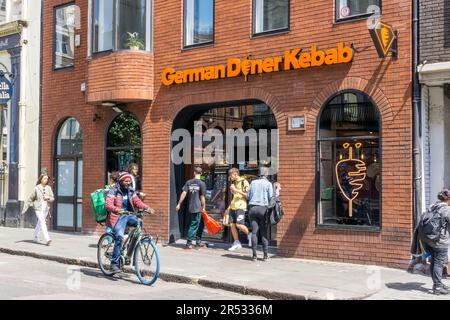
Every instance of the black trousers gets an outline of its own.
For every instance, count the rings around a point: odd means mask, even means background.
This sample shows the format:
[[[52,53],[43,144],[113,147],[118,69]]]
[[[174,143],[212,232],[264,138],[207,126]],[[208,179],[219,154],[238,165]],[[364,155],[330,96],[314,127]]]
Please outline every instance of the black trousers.
[[[442,276],[444,267],[448,260],[448,248],[434,248],[428,245],[426,250],[431,253],[431,260],[430,271],[433,282],[433,286],[434,288],[438,287],[442,287],[443,283],[442,282]]]
[[[251,224],[252,230],[252,244],[253,256],[256,256],[256,250],[258,242],[258,231],[260,231],[261,236],[262,240],[263,248],[264,255],[267,255],[268,251],[267,227],[266,215],[267,207],[263,206],[251,206],[249,212],[249,219]]]

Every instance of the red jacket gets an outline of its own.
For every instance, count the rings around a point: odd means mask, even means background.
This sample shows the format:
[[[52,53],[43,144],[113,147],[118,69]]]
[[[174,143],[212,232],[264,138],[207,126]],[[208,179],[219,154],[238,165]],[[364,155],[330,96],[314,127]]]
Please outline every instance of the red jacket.
[[[110,189],[106,197],[106,209],[109,213],[105,224],[113,229],[117,222],[120,217],[120,212],[123,207],[123,194],[118,184]],[[128,198],[133,209],[134,210],[139,209],[144,210],[150,208],[143,203],[132,188],[128,188]]]

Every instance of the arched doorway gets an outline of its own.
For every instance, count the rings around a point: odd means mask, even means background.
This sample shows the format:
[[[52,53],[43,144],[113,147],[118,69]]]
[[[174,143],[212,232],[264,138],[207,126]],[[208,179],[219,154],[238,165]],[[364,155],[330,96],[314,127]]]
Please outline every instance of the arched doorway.
[[[171,187],[170,242],[174,241],[180,238],[185,238],[190,223],[189,214],[177,214],[175,208],[185,182],[193,177],[193,169],[196,165],[195,158],[209,146],[210,142],[203,139],[207,130],[214,129],[219,135],[223,135],[223,146],[215,150],[219,153],[223,152],[226,158],[229,153],[230,140],[227,139],[227,130],[242,129],[245,134],[254,129],[256,133],[256,140],[245,139],[245,158],[239,158],[236,144],[231,147],[234,156],[211,163],[202,163],[203,174],[202,179],[206,185],[206,208],[209,214],[216,220],[221,220],[222,216],[232,199],[229,189],[228,170],[233,167],[238,168],[242,177],[243,176],[250,182],[257,177],[259,165],[272,165],[278,161],[278,128],[275,116],[270,107],[259,101],[249,101],[185,107],[174,120],[172,129],[173,133],[180,129],[188,131],[191,140],[190,163],[177,164],[172,161],[171,174]],[[232,242],[231,232],[226,228],[214,236],[204,234],[204,240],[227,243]],[[272,245],[276,245],[276,226],[271,228],[269,237]],[[197,132],[202,132],[202,143],[201,148],[194,148]],[[272,158],[273,163],[269,163],[264,159],[260,158],[262,148],[266,149],[267,156]],[[267,140],[260,139],[261,128],[268,134]],[[277,152],[272,152],[271,142],[273,141],[271,135],[277,138],[274,147]],[[276,182],[277,176],[275,172],[270,178],[271,182]],[[242,243],[246,243],[245,235],[240,234]],[[251,150],[255,144],[258,151],[253,154]],[[172,141],[173,149],[180,141]],[[253,159],[251,154],[257,156]]]
[[[379,111],[368,95],[359,91],[344,91],[334,96],[324,105],[318,118],[317,159],[318,179],[317,184],[318,192],[317,203],[318,213],[317,226],[335,226],[348,229],[379,229],[381,225],[381,128],[381,123]]]
[[[69,231],[80,231],[82,224],[82,188],[83,166],[82,154],[83,140],[83,135],[81,127],[77,120],[73,118],[68,118],[62,125],[58,132],[56,144],[55,168],[56,172],[56,188],[55,192],[56,198],[56,213],[54,223],[55,229]]]
[[[108,129],[107,135],[106,154],[106,162],[107,178],[114,171],[121,171],[126,170],[129,165],[133,163],[137,163],[141,173],[142,167],[142,137],[140,124],[136,118],[131,113],[120,113],[112,122]],[[140,185],[141,181],[138,178],[137,185],[138,183],[137,190],[141,190]]]

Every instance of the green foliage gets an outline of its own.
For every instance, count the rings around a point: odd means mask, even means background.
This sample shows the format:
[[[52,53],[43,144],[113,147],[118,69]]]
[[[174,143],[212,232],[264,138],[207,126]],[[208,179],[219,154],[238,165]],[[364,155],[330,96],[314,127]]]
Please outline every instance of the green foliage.
[[[139,38],[139,34],[136,32],[133,33],[127,32],[129,36],[125,45],[131,48],[132,47],[139,47],[137,48],[142,49],[144,48],[144,44],[143,40]]]
[[[108,134],[108,147],[136,146],[142,145],[142,139],[140,127],[139,122],[131,115],[126,113],[122,113],[114,120],[110,127]]]

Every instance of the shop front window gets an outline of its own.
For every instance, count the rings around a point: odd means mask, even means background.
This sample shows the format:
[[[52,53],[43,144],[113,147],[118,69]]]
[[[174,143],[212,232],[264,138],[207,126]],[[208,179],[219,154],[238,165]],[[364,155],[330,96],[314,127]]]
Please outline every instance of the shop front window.
[[[253,34],[257,34],[275,32],[283,31],[288,30],[289,26],[289,12],[290,0],[253,0]]]
[[[133,49],[151,51],[152,42],[152,0],[93,0],[93,18],[92,25],[93,53],[108,51],[123,50]]]
[[[65,5],[65,6],[56,8],[55,17],[56,17],[55,28],[55,36],[54,67],[55,69],[68,67],[73,66],[74,62],[75,34],[75,5]]]
[[[336,0],[336,20],[352,19],[353,18],[368,16],[374,13],[381,14],[381,0]]]
[[[318,198],[318,226],[343,226],[379,228],[381,215],[381,174],[380,127],[378,110],[364,93],[357,92],[346,92],[336,96],[323,108],[318,125],[318,151],[319,189]]]
[[[214,0],[184,0],[184,47],[206,44],[214,42]]]
[[[107,162],[107,178],[113,171],[126,171],[130,164],[136,163],[139,167],[139,172],[141,172],[142,166],[142,138],[140,124],[130,113],[122,113],[114,119],[109,128],[107,138],[107,146],[106,150]]]

